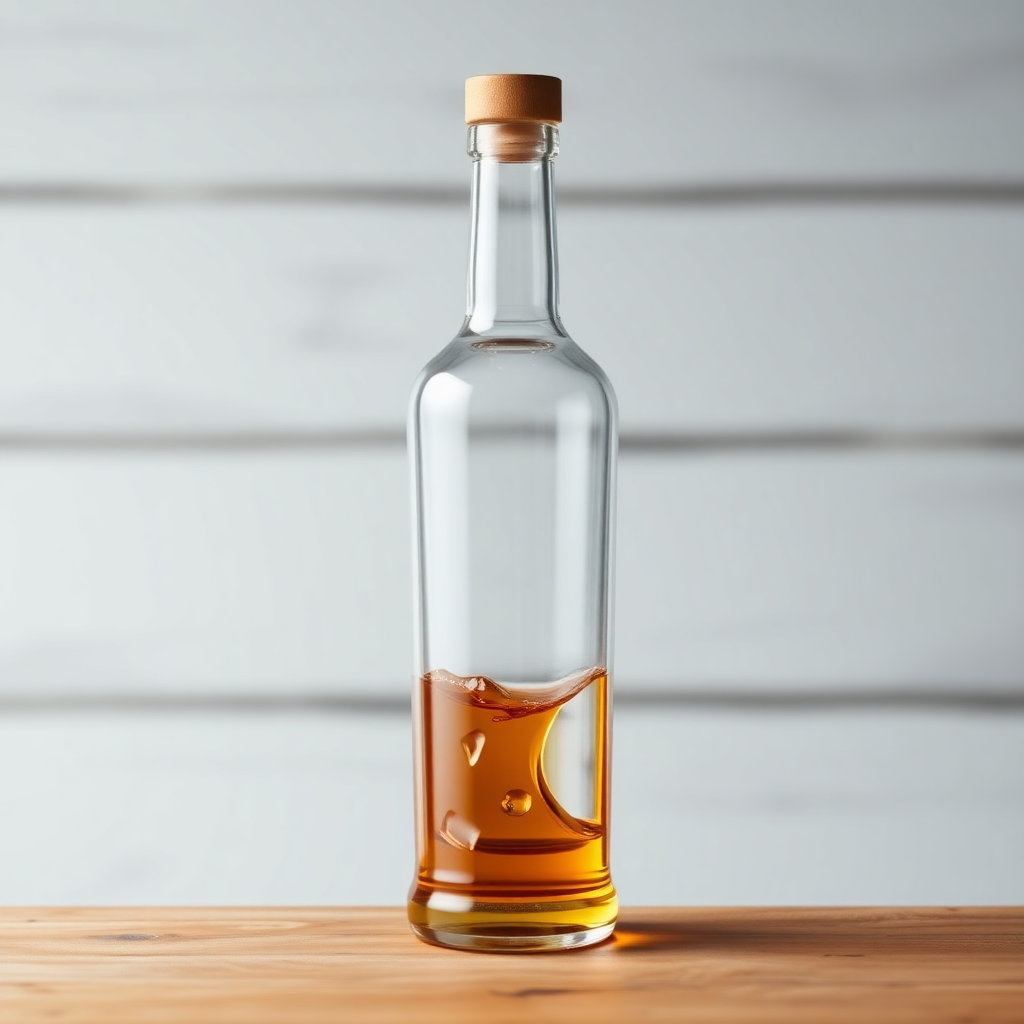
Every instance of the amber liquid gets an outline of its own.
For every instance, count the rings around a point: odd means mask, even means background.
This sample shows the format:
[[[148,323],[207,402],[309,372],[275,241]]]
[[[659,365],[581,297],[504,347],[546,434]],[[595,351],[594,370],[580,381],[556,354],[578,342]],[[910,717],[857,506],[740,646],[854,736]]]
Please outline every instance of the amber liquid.
[[[439,669],[420,678],[417,765],[418,873],[410,896],[409,917],[415,931],[426,940],[466,948],[507,949],[543,949],[588,944],[609,935],[618,909],[608,866],[608,686],[606,670],[597,668],[542,687],[511,687],[485,677],[460,677]],[[559,716],[570,704],[585,712],[589,764],[583,766],[591,791],[585,794],[588,817],[576,817],[563,806],[548,777],[557,778]]]

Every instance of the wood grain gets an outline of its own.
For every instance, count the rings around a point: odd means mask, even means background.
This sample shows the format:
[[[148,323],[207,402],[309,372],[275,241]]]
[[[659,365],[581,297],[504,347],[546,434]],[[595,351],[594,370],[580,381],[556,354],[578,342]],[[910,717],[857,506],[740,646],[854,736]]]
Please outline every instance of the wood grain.
[[[590,951],[532,956],[468,955],[427,946],[412,938],[400,908],[17,908],[0,911],[0,1014],[5,1024],[40,1021],[185,1021],[231,1022],[324,1021],[640,1021],[955,1021],[1024,1021],[1024,908],[637,908],[625,910],[615,939]]]

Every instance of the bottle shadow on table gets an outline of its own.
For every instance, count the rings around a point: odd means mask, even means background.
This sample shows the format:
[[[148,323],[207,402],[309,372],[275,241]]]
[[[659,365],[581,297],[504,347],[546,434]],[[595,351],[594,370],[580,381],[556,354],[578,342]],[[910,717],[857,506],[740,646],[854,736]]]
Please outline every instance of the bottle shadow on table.
[[[677,923],[638,919],[633,919],[625,923],[620,922],[608,944],[618,952],[630,953],[640,951],[686,949],[692,949],[707,945],[707,935],[690,923]]]
[[[659,951],[728,949],[733,951],[747,949],[785,948],[792,952],[804,950],[822,955],[864,956],[870,947],[880,941],[880,936],[848,928],[838,935],[835,929],[787,915],[774,919],[765,919],[762,913],[753,919],[716,920],[710,916],[703,921],[697,913],[687,913],[685,920],[670,920],[655,912],[646,916],[641,908],[621,918],[608,945],[618,952]],[[823,952],[838,942],[845,950],[842,954]]]

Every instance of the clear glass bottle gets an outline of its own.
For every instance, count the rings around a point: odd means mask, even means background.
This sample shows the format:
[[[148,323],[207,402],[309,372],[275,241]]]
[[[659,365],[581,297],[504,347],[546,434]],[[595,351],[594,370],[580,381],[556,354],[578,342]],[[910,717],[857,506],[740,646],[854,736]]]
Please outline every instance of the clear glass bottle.
[[[611,934],[618,909],[609,869],[610,616],[617,423],[615,396],[602,370],[568,337],[559,317],[552,164],[558,150],[560,81],[540,76],[485,76],[467,81],[467,117],[474,174],[467,318],[454,340],[426,366],[415,387],[408,425],[413,474],[417,666],[414,699],[418,868],[408,904],[413,931],[427,941],[460,948],[526,950],[587,945]],[[519,90],[519,105],[509,115],[508,83]]]

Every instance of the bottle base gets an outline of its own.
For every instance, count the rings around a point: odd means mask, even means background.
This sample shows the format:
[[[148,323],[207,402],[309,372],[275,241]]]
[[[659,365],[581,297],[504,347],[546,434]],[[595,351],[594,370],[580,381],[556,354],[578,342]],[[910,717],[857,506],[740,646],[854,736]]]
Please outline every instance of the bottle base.
[[[422,940],[435,945],[464,950],[491,952],[541,952],[585,947],[601,942],[611,936],[615,926],[614,922],[598,928],[560,932],[553,930],[546,934],[539,931],[517,932],[514,928],[504,929],[497,925],[487,931],[482,928],[463,931],[430,928],[412,924],[412,931]]]
[[[617,916],[617,898],[609,885],[608,890],[590,897],[556,901],[527,901],[477,902],[443,893],[434,893],[425,899],[426,894],[418,892],[409,903],[408,914],[412,930],[421,939],[429,943],[456,949],[493,952],[540,952],[586,947],[603,941],[613,934]],[[453,905],[455,899],[464,904],[457,909]]]

